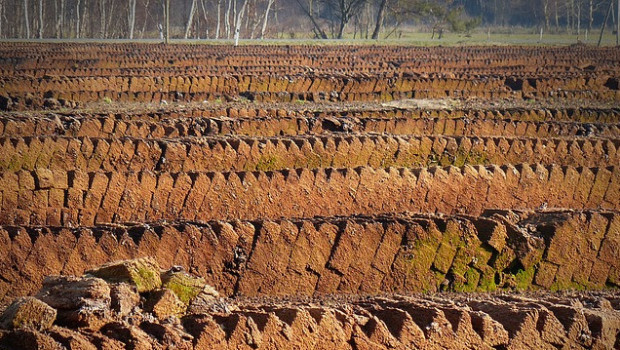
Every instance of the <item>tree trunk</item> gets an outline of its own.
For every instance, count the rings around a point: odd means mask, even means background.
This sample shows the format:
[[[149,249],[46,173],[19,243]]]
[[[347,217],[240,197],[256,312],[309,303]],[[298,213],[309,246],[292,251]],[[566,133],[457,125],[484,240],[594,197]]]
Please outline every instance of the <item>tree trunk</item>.
[[[135,20],[136,16],[136,6],[137,0],[129,0],[129,15],[128,19],[129,33],[129,39],[133,39],[134,37]]]
[[[566,6],[566,19],[567,17],[566,24],[566,30],[567,34],[570,34],[571,33],[572,23],[571,13],[572,9],[572,0],[568,0]]]
[[[581,33],[581,5],[579,1],[577,4],[577,35],[579,36]]]
[[[543,12],[545,24],[546,29],[549,29],[550,25],[549,3],[549,0],[544,0],[543,5]]]
[[[170,26],[170,0],[165,0],[165,44],[169,44]]]
[[[237,0],[233,0],[232,7],[232,17],[231,34],[234,38],[234,30],[236,27],[238,11],[237,10]]]
[[[216,28],[215,39],[219,39],[220,34],[221,18],[221,0],[218,0],[217,3],[217,21]]]
[[[28,14],[28,1],[26,0],[23,1],[24,5],[24,14],[26,33],[26,38],[29,39],[30,37],[30,30]]]
[[[307,10],[304,5],[300,2],[303,0],[296,0],[299,5],[309,18],[310,19],[312,24],[313,24],[314,30],[318,37],[322,39],[326,39],[328,38],[326,33],[325,32],[320,26],[314,17],[312,4],[312,0],[309,0],[309,6]]]
[[[57,27],[56,25],[57,38],[62,38],[63,36],[64,17],[65,9],[65,4],[64,0],[60,0],[60,12],[57,13]]]
[[[76,5],[76,38],[79,39],[80,37],[80,10],[81,0],[77,0]]]
[[[385,15],[385,11],[387,4],[387,0],[382,0],[380,5],[375,24],[375,27],[373,32],[372,37],[373,40],[377,40],[379,36],[381,28],[382,27]]]
[[[238,46],[238,43],[240,36],[241,20],[248,2],[248,0],[244,0],[243,4],[240,10],[237,15],[235,22],[235,46]]]
[[[39,0],[39,31],[38,35],[39,39],[42,39],[43,37],[43,14],[43,0]]]
[[[186,28],[185,32],[184,39],[188,39],[191,28],[193,21],[194,16],[196,8],[196,0],[192,0],[190,11],[190,13],[186,24]]]
[[[2,31],[4,22],[3,24],[3,22],[4,4],[4,0],[0,0],[0,38],[3,38]]]
[[[594,0],[589,0],[588,5],[588,31],[591,32],[592,30],[592,25],[594,22]]]
[[[208,15],[204,2],[204,0],[201,0],[200,3],[201,3],[201,7],[203,12],[203,16],[205,21],[205,38],[207,39],[209,38],[209,34],[208,23],[209,23],[208,19]]]
[[[229,39],[230,39],[230,30],[231,32],[230,23],[230,14],[232,7],[232,1],[237,1],[235,0],[228,0],[227,11],[226,9],[225,18],[225,30],[226,38]]]
[[[100,38],[104,39],[107,35],[106,26],[107,22],[106,21],[106,0],[100,0],[99,2],[100,16]]]
[[[555,3],[555,24],[556,30],[560,31],[559,30],[559,26],[560,28],[559,21],[559,15],[558,0],[555,0],[554,5]]]
[[[145,6],[144,9],[144,20],[143,25],[141,31],[141,38],[144,38],[144,34],[146,29],[147,24],[148,16],[149,11],[148,11],[150,0],[146,0]]]
[[[617,3],[617,19],[616,26],[617,24],[616,33],[616,44],[617,46],[620,45],[620,0],[618,0]]]
[[[604,33],[610,14],[611,13],[613,12],[613,1],[614,0],[610,1],[609,7],[602,25],[598,43],[599,48],[601,46]]]
[[[265,12],[263,24],[262,26],[260,40],[264,39],[265,34],[267,26],[270,10],[275,1],[276,0],[268,0],[268,4],[267,8]]]

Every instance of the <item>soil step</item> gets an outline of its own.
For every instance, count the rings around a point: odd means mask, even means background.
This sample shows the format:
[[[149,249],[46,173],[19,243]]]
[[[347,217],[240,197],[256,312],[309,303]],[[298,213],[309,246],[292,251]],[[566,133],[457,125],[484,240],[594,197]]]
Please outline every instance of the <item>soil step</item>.
[[[0,226],[0,272],[0,305],[37,290],[45,276],[60,274],[79,275],[94,266],[121,259],[153,256],[163,268],[180,265],[203,277],[219,291],[228,296],[283,296],[290,295],[361,294],[452,291],[459,292],[487,291],[595,289],[620,287],[620,267],[617,247],[620,242],[620,217],[617,212],[585,211],[553,211],[531,212],[490,211],[479,217],[415,215],[407,214],[373,217],[339,217],[245,221],[184,222],[117,225],[101,225],[92,227]],[[574,333],[570,312],[559,307],[554,309],[567,331]],[[458,325],[459,319],[466,316],[444,312],[443,317]],[[396,339],[403,324],[391,328]],[[414,317],[422,311],[405,310]],[[380,319],[390,316],[375,312]],[[615,298],[615,309],[620,306]],[[429,314],[429,319],[439,315]]]
[[[507,209],[565,208],[582,209],[620,209],[620,169],[616,167],[589,168],[553,165],[549,166],[521,164],[522,165],[413,168],[376,169],[365,167],[350,169],[303,169],[261,172],[226,172],[186,173],[158,171],[120,172],[96,172],[39,170],[0,173],[0,194],[2,198],[0,224],[67,225],[91,225],[98,223],[165,220],[270,219],[293,217],[368,215],[405,211],[429,213],[457,213],[478,215],[488,208]]]
[[[465,114],[455,118],[412,118],[405,116],[383,117],[380,113],[365,117],[324,113],[309,115],[276,117],[272,116],[259,117],[239,116],[231,118],[225,115],[209,117],[183,115],[176,117],[165,115],[158,116],[150,115],[115,115],[109,116],[70,114],[52,114],[27,116],[5,115],[0,116],[0,136],[11,137],[43,136],[114,137],[159,138],[194,137],[214,135],[229,135],[269,137],[284,135],[290,136],[308,134],[318,135],[329,134],[369,133],[403,135],[485,136],[524,137],[618,137],[620,133],[620,125],[616,123],[618,116],[614,114],[608,116],[602,112],[588,117],[573,119],[593,122],[567,122],[547,120],[543,121],[512,119],[497,119],[482,117],[473,119]]]
[[[278,137],[265,138],[253,137],[210,137],[175,139],[113,139],[81,137],[32,137],[16,138],[0,137],[0,171],[38,170],[47,169],[62,171],[153,171],[158,170],[175,172],[236,171],[272,171],[301,168],[311,169],[324,168],[353,168],[367,166],[375,168],[404,167],[456,166],[473,165],[536,163],[548,165],[553,164],[564,166],[604,167],[620,164],[620,139],[603,139],[590,137],[586,139],[542,138],[453,137],[437,136],[430,137],[350,134],[346,136],[342,135]]]

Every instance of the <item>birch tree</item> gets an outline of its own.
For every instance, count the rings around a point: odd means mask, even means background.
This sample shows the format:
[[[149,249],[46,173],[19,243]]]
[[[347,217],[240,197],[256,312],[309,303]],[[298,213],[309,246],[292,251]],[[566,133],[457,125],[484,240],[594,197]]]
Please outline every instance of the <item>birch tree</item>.
[[[244,0],[241,8],[238,12],[235,22],[235,46],[238,46],[238,43],[240,35],[241,24],[241,20],[245,11],[248,1],[249,0]]]
[[[186,28],[185,32],[184,39],[188,39],[191,28],[193,21],[194,16],[196,9],[196,4],[197,0],[192,0],[189,16],[186,24]]]
[[[30,37],[30,28],[28,12],[28,1],[26,0],[23,1],[24,7],[24,15],[26,34],[26,38],[29,39]]]
[[[42,39],[43,37],[44,24],[43,17],[43,0],[39,0],[39,6],[38,10],[39,18],[39,28],[38,35],[39,39]]]
[[[208,40],[209,34],[208,24],[209,22],[208,13],[205,6],[205,2],[206,1],[202,0],[200,1],[204,19],[205,23],[206,31],[205,36]]]
[[[268,0],[267,9],[266,7],[264,18],[263,25],[262,25],[260,38],[261,40],[264,39],[265,34],[267,26],[269,15],[271,8],[275,2],[275,0]]]
[[[216,28],[215,39],[219,39],[220,34],[221,18],[221,0],[217,0],[217,21]]]
[[[3,21],[4,14],[5,2],[4,0],[0,0],[0,38],[3,38],[2,31],[4,22]]]
[[[226,9],[225,20],[225,28],[226,38],[229,39],[230,39],[231,30],[230,23],[230,15],[232,7],[232,2],[237,0],[228,0],[227,11]]]
[[[81,0],[77,0],[76,3],[76,38],[79,39],[80,37],[80,10]]]
[[[135,22],[136,16],[136,4],[137,0],[129,0],[128,5],[129,9],[128,16],[128,25],[129,39],[133,39],[134,35]]]
[[[60,0],[60,7],[56,2],[56,0],[55,0],[56,18],[56,38],[62,38],[63,34],[64,13],[65,11],[65,4],[64,0]]]

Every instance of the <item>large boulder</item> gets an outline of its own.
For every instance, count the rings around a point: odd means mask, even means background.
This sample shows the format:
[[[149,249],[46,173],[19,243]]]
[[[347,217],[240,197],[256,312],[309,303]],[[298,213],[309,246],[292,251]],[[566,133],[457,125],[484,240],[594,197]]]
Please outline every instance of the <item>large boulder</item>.
[[[24,297],[16,299],[0,316],[0,328],[9,329],[20,329],[24,328],[42,330],[50,328],[54,322],[57,314],[56,310],[44,302],[32,297]]]
[[[110,263],[85,272],[88,274],[100,278],[110,283],[125,283],[136,286],[138,292],[140,293],[152,291],[160,288],[162,284],[159,266],[155,260],[151,258],[141,258],[137,259],[127,260]]]

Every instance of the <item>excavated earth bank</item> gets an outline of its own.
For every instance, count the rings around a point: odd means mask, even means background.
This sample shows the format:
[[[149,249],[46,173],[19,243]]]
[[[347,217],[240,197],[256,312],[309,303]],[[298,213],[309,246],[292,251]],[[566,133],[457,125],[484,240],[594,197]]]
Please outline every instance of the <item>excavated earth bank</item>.
[[[620,48],[568,47],[498,47],[426,48],[370,46],[213,46],[197,45],[0,43],[0,349],[22,349],[615,349],[620,345]]]

